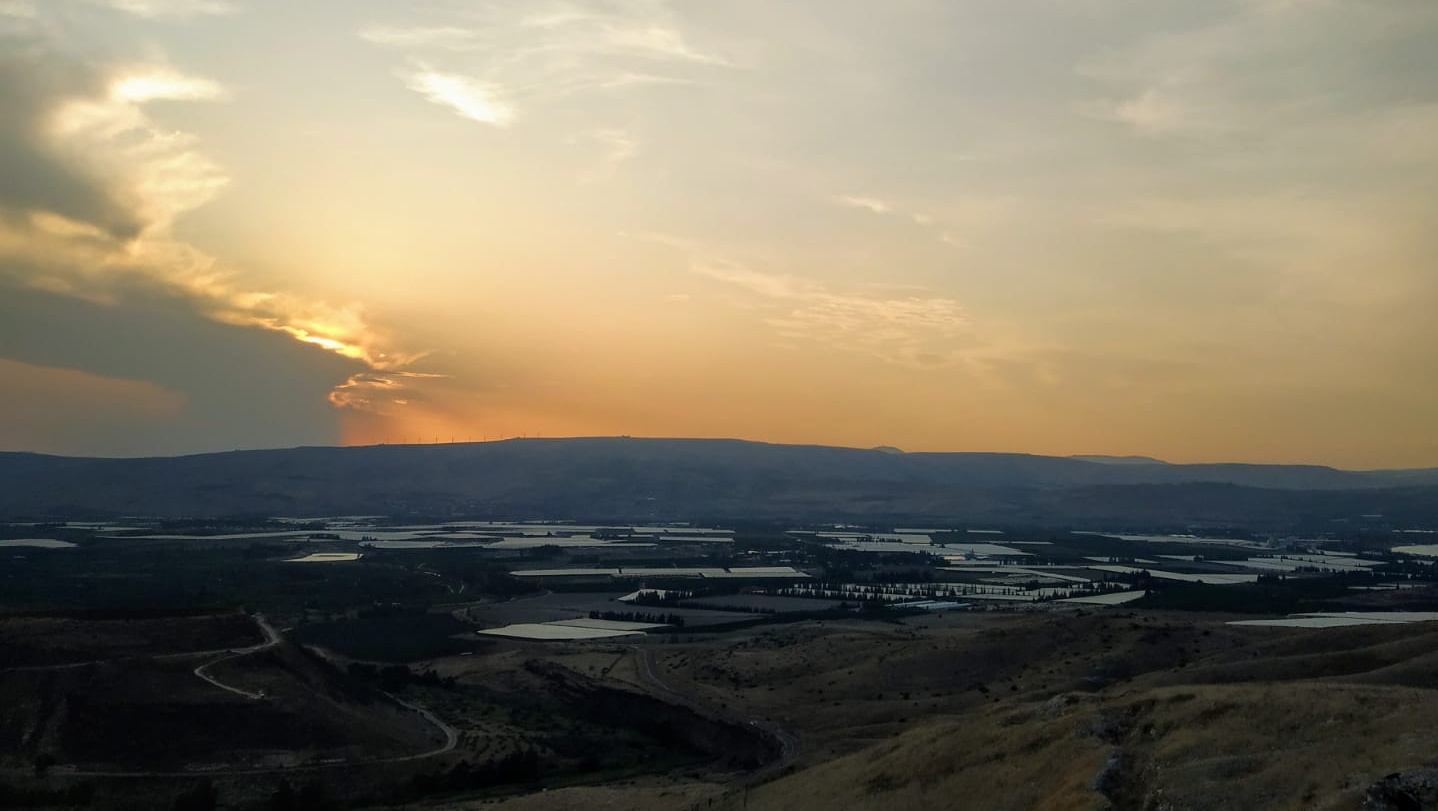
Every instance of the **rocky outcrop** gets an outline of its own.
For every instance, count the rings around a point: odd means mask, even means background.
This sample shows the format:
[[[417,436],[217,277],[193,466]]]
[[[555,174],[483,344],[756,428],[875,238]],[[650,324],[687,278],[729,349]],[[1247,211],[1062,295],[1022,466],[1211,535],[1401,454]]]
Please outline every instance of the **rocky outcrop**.
[[[1418,768],[1390,774],[1370,786],[1365,793],[1364,811],[1428,811],[1438,808],[1438,769]]]

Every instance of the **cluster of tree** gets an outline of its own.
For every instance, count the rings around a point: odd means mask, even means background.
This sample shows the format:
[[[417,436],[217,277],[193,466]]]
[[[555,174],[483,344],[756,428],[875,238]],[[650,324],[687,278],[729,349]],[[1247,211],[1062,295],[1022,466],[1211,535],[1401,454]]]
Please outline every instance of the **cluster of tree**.
[[[645,623],[668,625],[676,627],[683,627],[685,623],[683,617],[676,614],[651,613],[632,611],[625,612],[609,611],[592,611],[588,613],[590,619]]]
[[[290,554],[293,550],[291,546],[281,543],[254,543],[246,546],[240,551],[241,558],[248,561],[261,560]]]
[[[431,687],[452,688],[455,683],[454,677],[441,678],[433,669],[417,673],[405,665],[378,666],[365,663],[353,662],[347,665],[347,674],[353,678],[375,684],[380,689],[386,692],[396,692],[411,684]]]
[[[0,539],[43,537],[54,537],[53,533],[65,530],[67,526],[63,523],[9,524],[0,524]]]
[[[414,796],[475,790],[499,785],[530,782],[539,777],[541,770],[541,761],[538,753],[531,749],[527,748],[513,751],[501,758],[491,759],[479,764],[472,764],[466,760],[461,761],[446,771],[417,774],[409,782],[409,791]]]
[[[803,560],[795,561],[824,567],[830,579],[849,582],[874,579],[877,575],[889,580],[887,569],[895,568],[921,572],[931,567],[933,561],[929,555],[918,552],[871,552],[836,548],[819,544],[805,544],[802,550]]]
[[[411,616],[423,616],[429,612],[429,603],[414,605],[397,602],[380,602],[376,601],[367,606],[357,609],[355,616],[361,619],[384,617]]]
[[[219,793],[215,785],[207,779],[180,793],[175,799],[171,807],[172,811],[212,811],[217,807],[219,799]]]
[[[1318,578],[1294,578],[1280,575],[1260,575],[1258,582],[1252,584],[1222,585],[1155,580],[1148,583],[1147,596],[1141,601],[1131,604],[1137,607],[1176,610],[1263,614],[1290,614],[1308,611],[1341,610],[1341,605],[1335,601],[1352,595],[1342,576]]]
[[[677,605],[680,600],[693,597],[695,592],[688,591],[641,589],[636,594],[633,601],[635,605],[654,607],[673,606]]]
[[[423,556],[422,560],[426,568],[449,578],[455,578],[466,584],[466,592],[473,592],[500,597],[512,597],[537,591],[540,587],[522,578],[511,577],[509,573],[511,566],[478,559],[472,556],[458,555],[446,550],[442,550],[437,553]]]
[[[193,534],[228,534],[253,531],[321,531],[327,528],[325,522],[319,521],[299,523],[275,520],[267,517],[223,517],[199,519],[189,518],[159,520],[157,527],[166,532]]]
[[[338,803],[330,798],[323,784],[316,781],[308,781],[297,790],[286,780],[281,779],[275,790],[270,796],[266,808],[270,811],[324,811],[339,807]]]
[[[61,788],[20,787],[0,782],[0,808],[48,807],[52,806],[69,807],[81,807],[89,805],[95,793],[95,785],[91,783],[80,783]],[[37,763],[37,774],[41,773]]]
[[[1433,566],[1431,558],[1419,557],[1400,558],[1396,561],[1386,564],[1384,572],[1356,572],[1350,573],[1350,577],[1365,575],[1374,580],[1381,580],[1387,577],[1402,581],[1431,581],[1438,580],[1438,566]]]
[[[690,607],[733,612],[771,615],[778,614],[778,609],[751,605],[738,605],[727,603],[721,599],[707,600],[703,599],[689,602]]]
[[[474,644],[453,637],[469,628],[450,614],[392,607],[375,609],[379,614],[327,622],[310,623],[297,627],[289,636],[296,642],[323,646],[353,659],[399,663],[456,654],[473,649]]]

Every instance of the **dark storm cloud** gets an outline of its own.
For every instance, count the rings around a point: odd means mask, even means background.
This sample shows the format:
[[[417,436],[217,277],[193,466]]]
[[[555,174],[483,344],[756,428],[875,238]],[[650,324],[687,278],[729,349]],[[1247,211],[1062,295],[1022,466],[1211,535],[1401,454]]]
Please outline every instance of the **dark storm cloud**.
[[[309,444],[334,444],[339,438],[335,411],[325,399],[332,388],[365,368],[363,364],[297,341],[275,331],[218,324],[194,312],[187,302],[158,289],[133,288],[120,305],[107,305],[10,285],[0,279],[0,357],[37,366],[77,370],[107,378],[144,381],[183,396],[183,412],[161,422],[117,424],[104,436],[91,438],[88,452],[121,455]],[[4,399],[0,396],[0,416],[5,413]]]

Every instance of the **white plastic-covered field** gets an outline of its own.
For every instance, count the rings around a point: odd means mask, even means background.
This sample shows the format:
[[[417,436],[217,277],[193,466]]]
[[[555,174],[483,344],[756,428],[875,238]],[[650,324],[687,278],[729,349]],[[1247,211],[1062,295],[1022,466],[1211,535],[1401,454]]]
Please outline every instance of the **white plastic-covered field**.
[[[0,540],[0,547],[19,547],[55,549],[76,547],[76,544],[56,539],[28,538]]]
[[[663,624],[602,619],[581,618],[579,619],[554,621],[542,624],[601,630],[638,632],[668,627]]]
[[[537,577],[608,577],[616,579],[635,578],[703,578],[726,579],[808,579],[809,575],[792,567],[730,567],[654,568],[650,567],[628,568],[585,568],[516,570],[509,573],[514,576],[528,578]]]
[[[337,552],[333,553],[312,553],[300,558],[292,559],[286,562],[305,563],[314,563],[347,562],[358,560],[362,555],[358,553],[344,552]]]
[[[1367,568],[1382,565],[1382,561],[1337,556],[1306,554],[1261,557],[1252,557],[1239,561],[1211,561],[1216,564],[1251,569],[1279,571],[1296,571],[1302,569],[1315,569],[1333,571],[1361,571]]]
[[[477,632],[485,635],[542,641],[562,641],[599,639],[640,635],[643,631],[584,627],[549,623],[518,623],[501,627],[487,629]]]
[[[1053,571],[1046,567],[1035,567],[992,565],[983,565],[984,562],[960,561],[955,565],[941,568],[940,570],[982,574],[991,573],[1015,575],[1057,581],[1081,583],[1092,582],[1092,578]]]
[[[1121,604],[1142,598],[1146,592],[1142,591],[1125,591],[1061,599],[1059,602],[1099,605],[1116,605]]]
[[[1245,574],[1191,573],[1173,572],[1156,569],[1140,569],[1128,566],[1116,565],[1093,565],[1086,568],[1101,571],[1123,574],[1137,574],[1146,570],[1153,578],[1218,585],[1228,585],[1257,582],[1258,574]]]
[[[1399,546],[1392,549],[1395,553],[1429,557],[1438,557],[1438,545],[1408,545],[1406,546]]]
[[[1263,544],[1248,540],[1227,538],[1218,538],[1184,535],[1140,535],[1120,534],[1112,536],[1127,541],[1136,541],[1150,543],[1169,543],[1203,545],[1215,545],[1254,548],[1263,548]],[[1073,534],[1103,534],[1101,533],[1076,532]]]
[[[1026,557],[1032,554],[1012,547],[986,543],[923,543],[895,540],[842,540],[835,546],[843,550],[873,553],[922,553],[936,555],[974,555],[988,557]]]
[[[615,541],[588,538],[572,537],[525,536],[527,537],[508,537],[488,545],[493,549],[531,549],[549,546],[571,548],[618,547],[653,547],[655,543],[641,542]]]
[[[447,540],[441,537],[437,537],[429,540],[415,540],[393,539],[388,540],[376,539],[360,541],[361,546],[378,550],[398,551],[413,550],[422,550],[444,548],[468,548],[489,546],[487,542],[477,541],[457,541]]]

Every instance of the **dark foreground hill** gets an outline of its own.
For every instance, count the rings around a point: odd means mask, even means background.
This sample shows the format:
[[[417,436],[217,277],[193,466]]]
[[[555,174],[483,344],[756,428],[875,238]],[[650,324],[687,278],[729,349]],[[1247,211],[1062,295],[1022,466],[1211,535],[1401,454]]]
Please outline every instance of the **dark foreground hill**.
[[[0,517],[29,518],[123,515],[175,516],[393,514],[439,516],[584,518],[614,520],[736,518],[910,520],[1129,525],[1228,523],[1269,526],[1325,525],[1335,520],[1404,523],[1438,520],[1438,470],[1354,472],[1316,466],[1225,464],[1119,464],[1084,459],[985,453],[915,453],[718,440],[587,438],[518,440],[441,445],[287,449],[139,459],[91,459],[0,453]]]

